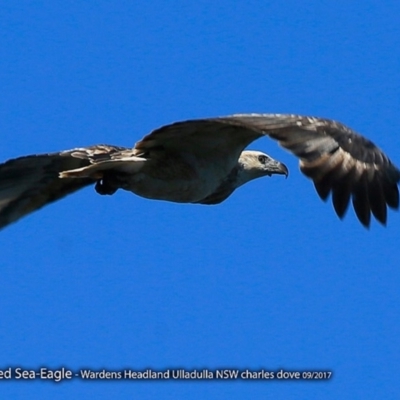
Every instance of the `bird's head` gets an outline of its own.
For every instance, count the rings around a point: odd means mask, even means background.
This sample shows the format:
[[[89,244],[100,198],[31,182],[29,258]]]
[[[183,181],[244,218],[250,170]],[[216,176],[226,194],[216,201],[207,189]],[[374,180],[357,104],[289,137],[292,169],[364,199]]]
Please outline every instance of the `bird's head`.
[[[259,151],[253,151],[247,150],[242,152],[238,160],[240,168],[240,174],[243,181],[241,184],[243,184],[250,180],[265,176],[271,176],[274,174],[281,174],[287,177],[289,173],[288,168],[282,163],[274,159],[266,154]]]

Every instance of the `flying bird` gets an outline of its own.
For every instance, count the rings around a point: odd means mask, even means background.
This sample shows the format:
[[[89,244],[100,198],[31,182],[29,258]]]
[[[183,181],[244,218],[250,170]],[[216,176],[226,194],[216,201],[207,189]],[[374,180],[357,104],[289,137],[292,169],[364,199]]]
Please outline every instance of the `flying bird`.
[[[86,186],[94,184],[96,192],[102,195],[111,195],[121,188],[146,198],[183,203],[217,204],[225,200],[239,187],[252,179],[275,174],[288,175],[288,169],[284,164],[259,151],[245,150],[253,141],[264,136],[277,140],[279,144],[300,158],[300,170],[314,182],[318,195],[325,201],[331,193],[334,209],[339,217],[343,218],[351,198],[358,219],[366,227],[370,226],[371,214],[384,225],[387,219],[387,207],[398,209],[400,171],[379,148],[367,139],[341,123],[332,120],[306,116],[283,114],[238,114],[230,116],[183,121],[164,126],[151,132],[131,148],[108,145],[97,145],[53,153],[27,156],[10,160],[0,165],[0,229],[49,203],[57,200]]]

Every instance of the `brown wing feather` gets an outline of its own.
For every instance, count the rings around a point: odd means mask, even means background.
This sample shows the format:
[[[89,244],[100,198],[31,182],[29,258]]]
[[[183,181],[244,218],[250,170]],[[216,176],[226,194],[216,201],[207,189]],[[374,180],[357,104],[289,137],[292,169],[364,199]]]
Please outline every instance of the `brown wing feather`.
[[[95,182],[90,178],[79,179],[59,179],[59,173],[63,171],[82,167],[88,165],[95,159],[106,157],[125,148],[103,145],[75,149],[58,153],[26,156],[10,160],[0,165],[0,229],[26,215],[44,206]]]
[[[344,215],[351,197],[358,218],[364,226],[369,226],[371,212],[382,225],[386,223],[387,216],[386,205],[394,209],[399,209],[399,198],[398,183],[400,179],[400,172],[383,152],[369,140],[339,122],[326,119],[293,115],[259,114],[247,114],[231,116],[235,121],[239,121],[248,128],[258,129],[274,139],[278,140],[280,144],[300,158],[300,168],[305,175],[313,179],[317,191],[320,197],[325,200],[332,193],[333,204],[336,212],[341,219]]]
[[[199,160],[204,160],[209,163],[223,161],[232,164],[232,168],[236,163],[242,151],[253,141],[264,135],[260,130],[229,117],[225,118],[215,118],[183,121],[164,126],[155,130],[136,143],[134,148],[137,156],[157,148],[161,148],[171,153],[184,153],[189,154]]]
[[[369,225],[371,212],[382,223],[386,223],[386,205],[392,208],[399,208],[398,183],[400,179],[400,172],[391,162],[384,153],[371,142],[340,123],[331,120],[293,115],[267,114],[244,114],[225,117],[180,122],[165,126],[152,132],[136,144],[133,155],[145,154],[160,147],[171,154],[185,153],[195,161],[224,164],[227,169],[234,167],[240,154],[247,145],[263,135],[268,135],[300,158],[300,167],[304,174],[313,179],[317,192],[325,200],[331,192],[334,206],[339,217],[343,217],[351,197],[358,218],[365,226]],[[0,164],[0,228],[41,207],[94,182],[90,179],[58,179],[59,172],[84,167],[93,162],[109,159],[126,149],[118,147],[102,145],[45,155],[23,157]],[[209,202],[217,202],[221,199],[217,196],[208,198]],[[221,198],[230,193],[221,190]]]

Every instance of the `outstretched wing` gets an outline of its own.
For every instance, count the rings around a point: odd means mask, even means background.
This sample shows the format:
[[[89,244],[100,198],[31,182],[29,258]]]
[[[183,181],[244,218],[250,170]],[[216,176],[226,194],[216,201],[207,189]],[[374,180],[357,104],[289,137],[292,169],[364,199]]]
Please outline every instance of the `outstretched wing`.
[[[137,143],[133,151],[128,152],[130,157],[144,155],[160,149],[171,154],[185,155],[187,161],[207,165],[212,163],[226,169],[227,173],[235,166],[240,154],[246,146],[256,139],[267,134],[300,158],[300,167],[304,174],[313,179],[317,192],[324,201],[332,192],[333,204],[339,217],[343,218],[351,197],[357,216],[364,226],[369,226],[371,213],[383,224],[387,218],[387,205],[392,208],[399,208],[398,183],[400,179],[400,172],[391,162],[384,153],[371,142],[342,124],[331,120],[293,115],[267,114],[241,114],[231,116],[180,122],[157,129]],[[94,182],[90,177],[59,179],[59,172],[74,170],[115,158],[125,148],[104,145],[78,149],[52,154],[24,157],[6,162],[0,166],[0,228],[45,205]]]
[[[259,129],[251,124],[229,117],[219,117],[206,119],[188,120],[167,125],[153,131],[138,142],[136,144],[134,148],[135,155],[140,156],[154,150],[160,149],[172,155],[177,154],[186,154],[188,160],[192,159],[195,162],[203,162],[208,164],[215,163],[223,164],[229,172],[235,166],[242,151],[252,142],[264,134]]]
[[[341,123],[331,120],[305,116],[276,114],[242,114],[222,118],[221,120],[241,125],[247,130],[252,129],[279,141],[280,145],[287,149],[300,158],[300,168],[303,173],[314,181],[315,187],[320,197],[325,201],[332,192],[332,201],[337,214],[341,219],[345,213],[351,197],[358,218],[364,226],[368,227],[370,223],[371,212],[379,222],[385,225],[387,218],[387,205],[395,209],[399,209],[399,198],[398,183],[400,179],[400,172],[383,152],[369,140],[358,134]]]
[[[93,179],[87,178],[75,179],[59,178],[60,172],[83,167],[91,164],[94,159],[105,158],[111,154],[125,149],[121,147],[101,145],[81,148],[56,153],[28,156],[10,160],[0,165],[0,229],[26,215],[46,205],[93,183]]]

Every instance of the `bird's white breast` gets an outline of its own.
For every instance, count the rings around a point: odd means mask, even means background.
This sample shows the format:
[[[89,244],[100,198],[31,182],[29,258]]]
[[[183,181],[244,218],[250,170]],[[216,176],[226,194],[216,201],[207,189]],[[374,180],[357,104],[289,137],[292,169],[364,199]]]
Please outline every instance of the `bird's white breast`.
[[[222,182],[232,170],[232,166],[224,160],[217,160],[213,163],[208,160],[197,159],[181,155],[178,157],[165,157],[155,160],[147,161],[142,169],[137,173],[132,175],[129,179],[129,183],[127,189],[138,195],[146,198],[170,201],[174,202],[187,203],[198,202],[216,191]]]

